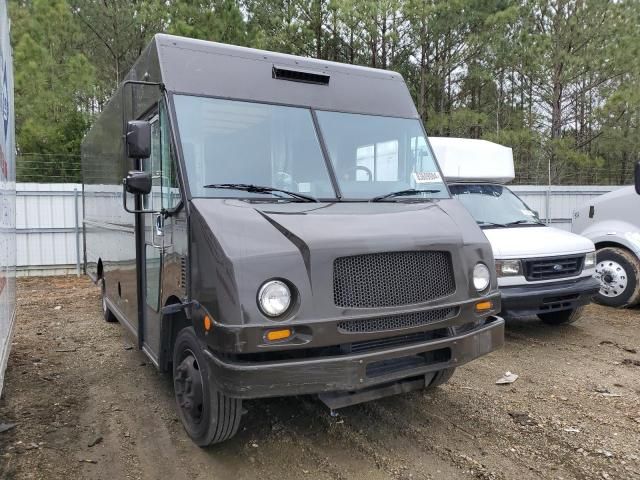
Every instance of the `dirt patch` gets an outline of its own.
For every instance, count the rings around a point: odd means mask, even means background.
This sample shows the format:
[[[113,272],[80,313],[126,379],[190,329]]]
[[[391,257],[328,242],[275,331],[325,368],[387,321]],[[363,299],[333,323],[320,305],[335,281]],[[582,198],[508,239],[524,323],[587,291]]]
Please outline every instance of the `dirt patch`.
[[[238,436],[224,444],[205,449],[194,446],[183,431],[175,413],[170,379],[157,372],[118,324],[105,324],[100,315],[98,289],[85,278],[60,277],[19,280],[18,324],[8,368],[4,400],[0,401],[0,423],[16,423],[15,427],[0,434],[0,479],[156,479],[336,479],[536,478],[579,479],[640,478],[640,354],[640,316],[637,310],[617,310],[591,305],[577,324],[553,328],[534,320],[509,322],[505,348],[457,370],[450,383],[430,393],[418,392],[344,409],[336,419],[314,397],[295,397],[246,402],[247,413]],[[508,370],[521,376],[514,384],[498,386],[494,382]]]

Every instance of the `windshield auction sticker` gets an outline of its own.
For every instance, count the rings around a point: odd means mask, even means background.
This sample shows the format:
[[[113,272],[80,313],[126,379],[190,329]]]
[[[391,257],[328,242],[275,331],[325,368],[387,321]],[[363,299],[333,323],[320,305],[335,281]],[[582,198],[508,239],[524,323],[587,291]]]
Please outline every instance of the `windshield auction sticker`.
[[[439,172],[435,171],[436,172],[413,172],[412,175],[416,184],[438,183],[442,182],[441,176]]]

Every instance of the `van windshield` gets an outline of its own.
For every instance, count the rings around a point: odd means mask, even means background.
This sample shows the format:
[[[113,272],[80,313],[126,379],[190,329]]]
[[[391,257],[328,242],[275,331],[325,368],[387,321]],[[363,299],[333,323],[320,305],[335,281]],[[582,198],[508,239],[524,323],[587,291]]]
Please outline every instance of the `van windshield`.
[[[448,198],[449,194],[444,184],[430,148],[427,144],[420,120],[324,111],[317,111],[318,121],[343,198],[361,199],[388,196],[388,200],[400,200],[404,198]],[[387,196],[394,192],[402,194]]]
[[[183,152],[192,197],[203,197],[282,198],[281,194],[260,189],[255,190],[222,188],[211,188],[215,184],[226,185],[240,184],[274,188],[321,198],[334,198],[335,194],[309,109],[279,106],[256,103],[178,95],[174,98]]]
[[[192,197],[286,198],[290,201],[304,200],[303,196],[313,199],[336,199],[337,195],[332,183],[329,168],[333,169],[343,199],[368,201],[377,196],[379,201],[402,201],[406,199],[445,198],[449,196],[418,120],[318,111],[317,116],[330,161],[325,161],[319,133],[316,129],[311,109],[222,99],[175,95],[174,100],[181,142]]]
[[[540,221],[536,212],[532,211],[522,200],[506,187],[500,185],[486,184],[456,184],[448,186],[451,192],[467,209],[482,228],[499,228],[519,226],[544,225]]]

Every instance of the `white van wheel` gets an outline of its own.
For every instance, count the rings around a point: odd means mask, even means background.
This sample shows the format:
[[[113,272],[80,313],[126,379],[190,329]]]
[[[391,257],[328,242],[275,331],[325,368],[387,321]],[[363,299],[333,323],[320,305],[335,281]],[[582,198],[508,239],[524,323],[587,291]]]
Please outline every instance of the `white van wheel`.
[[[640,261],[632,254],[623,248],[607,247],[597,251],[596,275],[600,282],[600,291],[594,298],[598,303],[609,306],[618,307],[630,306],[636,304],[640,299],[640,286],[637,282],[640,278]]]
[[[628,275],[623,266],[614,261],[602,261],[597,264],[596,271],[600,277],[601,286],[600,290],[600,294],[607,297],[616,297],[622,294],[626,288],[628,283]]]
[[[544,323],[550,325],[556,325],[571,324],[579,320],[581,316],[584,309],[584,305],[573,309],[568,310],[564,310],[552,312],[542,313],[537,314],[538,318]]]

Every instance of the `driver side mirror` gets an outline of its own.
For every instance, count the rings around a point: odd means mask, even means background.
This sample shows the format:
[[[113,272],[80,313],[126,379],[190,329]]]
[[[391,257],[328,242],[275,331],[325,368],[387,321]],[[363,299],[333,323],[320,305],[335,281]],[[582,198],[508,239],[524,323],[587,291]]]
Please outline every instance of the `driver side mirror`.
[[[141,120],[135,120],[127,122],[126,142],[127,150],[127,154],[129,158],[138,159],[148,158],[151,153],[151,126],[150,122]]]
[[[123,181],[125,188],[128,193],[145,195],[150,193],[152,188],[152,178],[149,172],[136,170],[132,171],[129,171],[127,177],[125,177]]]
[[[637,162],[635,166],[634,175],[635,190],[637,194],[640,194],[640,162]]]

